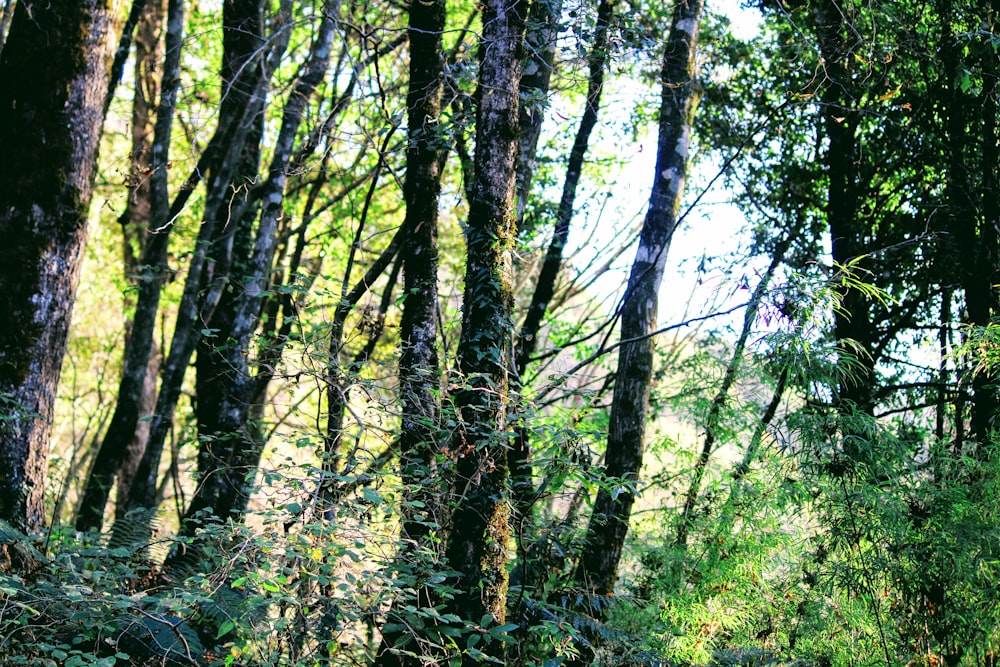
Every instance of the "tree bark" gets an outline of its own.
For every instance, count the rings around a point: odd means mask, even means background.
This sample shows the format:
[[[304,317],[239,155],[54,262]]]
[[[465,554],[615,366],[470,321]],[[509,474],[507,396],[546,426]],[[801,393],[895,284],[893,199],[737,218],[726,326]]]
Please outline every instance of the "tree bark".
[[[142,189],[142,175],[134,197],[139,208],[126,212],[135,217],[145,214],[146,229],[141,262],[132,262],[140,273],[136,307],[127,337],[122,371],[114,413],[90,472],[76,521],[76,528],[82,531],[101,528],[108,498],[117,473],[136,437],[144,406],[148,410],[147,376],[152,355],[161,292],[167,273],[167,254],[170,231],[167,165],[177,94],[180,83],[181,50],[184,25],[184,1],[170,0],[167,12],[167,28],[162,90],[157,108],[155,129],[149,156],[143,156],[143,139],[134,137],[133,154],[149,162],[149,185]],[[137,40],[137,74],[143,64],[154,67],[159,49],[155,43],[146,45]],[[147,2],[148,9],[143,21],[154,30],[153,34],[158,41],[158,24],[163,18],[161,2]],[[138,131],[141,112],[140,106],[148,91],[140,91],[141,84],[160,79],[153,71],[148,77],[137,79],[136,108],[133,113],[134,131]],[[126,226],[125,248],[127,260],[131,245]],[[143,430],[148,434],[148,421]],[[127,490],[118,497],[127,497]],[[142,211],[142,202],[148,206]]]
[[[252,397],[258,394],[255,376],[251,374],[249,354],[253,335],[259,324],[262,306],[270,288],[271,269],[278,238],[278,224],[283,215],[284,192],[296,137],[308,102],[327,71],[339,12],[339,1],[330,0],[324,3],[321,20],[308,57],[286,103],[267,179],[259,193],[262,208],[251,246],[242,258],[234,251],[232,278],[213,311],[207,327],[212,332],[214,347],[209,352],[215,375],[207,379],[206,395],[199,395],[198,417],[201,446],[199,453],[199,485],[182,519],[181,535],[194,536],[198,523],[193,520],[205,514],[220,519],[239,519],[248,504],[254,474],[265,444],[253,425],[247,423]]]
[[[44,489],[50,423],[74,303],[103,119],[103,104],[113,54],[124,18],[119,4],[85,0],[54,0],[28,9],[23,2],[17,5],[0,63],[0,145],[7,157],[0,165],[0,407],[6,415],[0,424],[0,518],[23,530],[36,532],[44,523]]]
[[[262,70],[261,63],[253,60],[263,44],[262,2],[258,0],[227,0],[223,6],[223,58],[221,70],[220,115],[235,118],[243,108],[252,109],[251,117],[244,120],[249,132],[236,159],[235,170],[225,188],[231,195],[233,204],[217,211],[211,261],[206,264],[205,280],[213,286],[209,293],[219,295],[216,302],[206,295],[200,310],[207,315],[204,335],[198,336],[195,385],[198,398],[195,412],[199,436],[197,467],[201,481],[218,471],[228,461],[227,448],[249,446],[238,441],[238,433],[250,440],[259,435],[255,426],[248,421],[252,392],[249,361],[245,347],[235,363],[231,358],[239,342],[231,336],[243,294],[237,287],[247,281],[254,234],[256,196],[250,197],[249,186],[258,180],[263,124],[262,100],[254,95]],[[247,474],[246,470],[232,472],[233,476]]]
[[[441,141],[438,125],[443,77],[441,39],[446,13],[444,0],[413,2],[410,9],[410,81],[407,99],[408,121],[407,167],[404,188],[406,207],[402,253],[405,297],[401,324],[400,389],[402,408],[400,447],[404,485],[416,485],[426,480],[436,454],[440,386],[438,363],[437,215],[440,190],[439,156]],[[403,523],[404,536],[418,542],[428,533],[424,520],[414,517]]]
[[[208,174],[203,218],[189,265],[168,354],[164,362],[161,384],[151,424],[148,442],[126,501],[125,511],[144,511],[143,521],[147,524],[157,504],[157,481],[162,453],[171,425],[188,365],[201,334],[200,324],[208,319],[222,291],[222,285],[210,283],[211,272],[207,269],[209,249],[218,237],[216,223],[231,196],[230,186],[236,174],[249,136],[255,111],[261,107],[267,82],[288,46],[290,31],[279,26],[269,43],[270,48],[261,55],[263,72],[256,80],[252,99],[240,108],[233,104],[231,116],[220,114],[218,127],[195,168],[171,205],[169,220],[179,215],[203,174]],[[139,534],[133,529],[116,523],[115,532],[123,538]]]
[[[857,264],[858,259],[871,250],[866,241],[867,225],[859,216],[859,180],[857,127],[861,116],[857,108],[850,70],[854,54],[848,35],[850,29],[842,8],[832,0],[819,0],[814,11],[819,47],[824,59],[826,80],[821,95],[822,126],[827,140],[825,158],[829,183],[827,193],[827,215],[833,260],[839,268]],[[845,372],[839,384],[838,401],[843,414],[855,410],[862,414],[872,414],[874,407],[872,395],[874,379],[874,361],[872,353],[875,337],[867,295],[848,286],[842,290],[840,306],[834,314],[834,332],[841,354],[856,363],[842,364]],[[857,458],[859,452],[845,451],[849,459]],[[845,444],[850,450],[853,439],[845,437]]]
[[[576,571],[576,582],[587,590],[598,595],[610,595],[613,591],[635,494],[635,485],[643,458],[650,386],[653,368],[654,339],[651,335],[657,324],[657,306],[667,253],[676,224],[687,168],[691,123],[698,97],[695,76],[695,59],[699,23],[703,7],[701,0],[680,0],[674,7],[671,27],[665,49],[661,74],[662,89],[655,179],[621,311],[621,339],[634,341],[620,347],[610,418],[605,473],[614,489],[603,485],[597,496],[585,539],[586,548]]]
[[[584,111],[567,160],[567,167],[552,237],[522,326],[518,335],[515,361],[517,378],[523,378],[537,345],[543,321],[553,297],[563,261],[563,253],[568,240],[578,188],[591,135],[597,123],[606,69],[609,58],[609,34],[614,8],[614,0],[602,0],[598,7],[594,39],[588,59],[589,68],[588,87]],[[530,458],[530,447],[527,429],[522,425],[516,429],[510,460],[514,499],[512,504],[516,522],[526,515],[534,496]],[[525,164],[529,159],[522,155],[521,160],[522,184],[530,181],[530,168]],[[541,123],[532,123],[531,128],[536,143]],[[532,144],[531,158],[533,162],[534,149]],[[521,198],[526,197],[528,193],[523,191]],[[544,63],[535,67],[546,67]],[[521,119],[526,118],[522,110]]]
[[[531,4],[526,22],[525,37],[527,56],[524,66],[520,87],[521,102],[519,112],[520,142],[517,181],[517,220],[520,227],[530,195],[536,161],[537,147],[541,132],[549,93],[562,8],[562,0],[540,0]]]
[[[461,425],[448,447],[455,460],[456,506],[446,549],[447,562],[459,575],[455,597],[445,604],[446,610],[475,625],[487,615],[502,623],[505,616],[509,530],[507,497],[508,395],[513,352],[511,253],[516,232],[516,166],[518,147],[518,103],[526,3],[503,0],[486,0],[483,4],[483,29],[480,43],[474,172],[467,232],[467,249],[462,334],[457,354],[464,385],[454,397]],[[494,642],[482,649],[502,659],[503,649]],[[467,653],[462,656],[464,665],[479,665],[481,661]]]
[[[399,442],[401,478],[404,493],[401,555],[412,567],[434,524],[443,525],[441,517],[444,505],[435,463],[441,449],[439,434],[441,384],[437,350],[438,340],[438,213],[442,138],[439,126],[444,68],[441,40],[446,18],[445,0],[418,0],[410,3],[409,22],[409,87],[407,97],[408,131],[404,194],[406,209],[402,255],[404,282],[404,297],[400,333],[399,385],[402,408]],[[390,650],[403,642],[403,633],[385,633],[375,665],[417,666],[424,663],[409,647],[403,652]],[[418,606],[433,605],[430,588],[416,584]]]

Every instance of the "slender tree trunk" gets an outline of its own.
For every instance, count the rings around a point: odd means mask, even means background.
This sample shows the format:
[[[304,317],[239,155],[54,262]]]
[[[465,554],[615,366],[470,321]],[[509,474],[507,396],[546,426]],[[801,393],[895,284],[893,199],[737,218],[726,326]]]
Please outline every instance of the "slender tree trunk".
[[[825,154],[826,166],[829,181],[826,208],[833,260],[840,267],[854,265],[864,268],[856,261],[870,250],[866,241],[867,223],[859,217],[859,189],[857,125],[860,119],[850,72],[855,53],[847,19],[842,8],[833,0],[821,0],[815,5],[814,14],[819,45],[824,60],[826,79],[821,95],[821,118],[827,146]],[[875,331],[872,324],[868,295],[847,285],[843,290],[839,307],[834,314],[834,332],[841,354],[854,362],[841,364],[845,372],[839,383],[838,400],[842,413],[847,415],[854,411],[871,416],[874,408],[873,396]],[[854,438],[844,438],[847,458],[854,461],[860,454],[852,445]]]
[[[187,368],[200,336],[201,324],[209,318],[223,288],[220,284],[209,285],[210,275],[206,273],[208,252],[216,238],[216,221],[230,200],[232,183],[252,127],[251,120],[263,103],[264,90],[275,66],[287,48],[291,32],[279,26],[278,31],[269,42],[270,48],[261,56],[264,61],[264,72],[257,81],[251,102],[234,110],[231,116],[220,115],[219,126],[184,186],[179,192],[170,209],[169,220],[179,215],[203,174],[210,174],[206,189],[205,212],[189,265],[168,354],[164,362],[161,384],[150,428],[149,438],[132,486],[126,499],[125,512],[143,510],[147,528],[151,513],[157,506],[157,482],[163,449],[169,432]],[[122,538],[137,534],[134,529],[116,525],[115,532]]]
[[[152,0],[150,11],[144,11],[136,22],[135,35],[135,100],[133,104],[133,159],[142,161],[133,165],[131,185],[134,189],[126,208],[123,230],[123,244],[125,251],[125,265],[130,276],[138,276],[142,265],[132,249],[137,246],[144,251],[146,229],[151,217],[151,193],[147,176],[152,170],[151,141],[155,119],[150,113],[153,104],[160,94],[160,63],[163,57],[162,26],[166,5],[165,0]],[[150,430],[149,421],[140,418],[118,471],[116,518],[124,516],[125,500],[143,455]],[[155,407],[156,389],[161,359],[159,349],[154,341],[148,361],[142,397],[139,402],[139,415],[151,415]],[[145,0],[133,0],[133,11],[137,5],[145,6]],[[128,328],[130,337],[134,326],[131,322]]]
[[[328,410],[326,432],[324,437],[323,476],[321,487],[325,515],[331,516],[340,493],[335,477],[353,469],[358,446],[354,447],[341,468],[341,451],[348,400],[349,377],[358,369],[352,363],[345,372],[341,359],[344,343],[344,333],[348,317],[362,296],[368,292],[369,288],[394,259],[403,241],[405,229],[397,232],[389,246],[369,269],[362,280],[348,292],[356,255],[384,165],[383,157],[389,145],[393,131],[389,130],[378,149],[378,160],[371,173],[370,182],[362,211],[348,255],[342,285],[342,297],[335,310],[329,336],[327,366],[325,378]]]
[[[610,54],[609,36],[614,8],[614,0],[602,0],[598,8],[594,39],[589,56],[589,74],[585,108],[567,162],[567,168],[553,233],[523,324],[518,335],[515,361],[517,378],[522,378],[537,346],[544,318],[554,295],[573,216],[576,196],[591,135],[597,123],[606,69]],[[534,497],[528,431],[524,425],[519,425],[515,432],[514,444],[511,450],[510,463],[514,496],[513,508],[516,522],[525,516]],[[526,160],[522,155],[522,171],[527,169]],[[530,182],[530,170],[521,178]],[[537,130],[532,124],[531,128],[537,141]]]
[[[506,0],[486,0],[483,4],[483,28],[479,50],[479,68],[474,173],[467,230],[467,251],[462,334],[457,355],[464,384],[455,397],[460,426],[449,447],[456,460],[456,504],[446,550],[447,563],[459,574],[455,596],[444,607],[468,623],[479,623],[485,615],[503,623],[506,603],[509,526],[507,494],[507,422],[513,336],[511,270],[511,253],[516,231],[516,167],[518,147],[518,95],[521,73],[525,3]],[[482,648],[502,660],[503,649],[495,643]],[[481,661],[465,653],[464,665],[479,665]]]
[[[329,351],[325,381],[328,411],[324,447],[323,467],[324,475],[320,488],[325,513],[330,514],[338,499],[342,497],[342,486],[333,479],[339,475],[350,474],[354,464],[353,456],[347,456],[348,460],[341,466],[341,445],[347,407],[347,377],[341,368],[340,356],[344,342],[344,329],[348,317],[357,304],[395,259],[402,244],[405,230],[400,230],[355,286],[343,297],[335,310],[330,332]],[[377,174],[373,179],[372,188],[377,178]]]
[[[0,427],[0,518],[25,531],[37,531],[44,523],[44,489],[51,418],[74,303],[103,120],[103,104],[113,54],[124,18],[119,4],[89,0],[54,0],[28,8],[18,2],[0,61],[0,145],[8,158],[0,161],[0,409],[4,414]]]
[[[207,328],[216,331],[213,365],[218,374],[213,378],[209,395],[199,396],[199,403],[207,401],[212,407],[204,412],[199,405],[199,434],[202,440],[199,456],[199,484],[182,520],[181,535],[193,536],[198,525],[193,519],[207,512],[220,519],[239,519],[248,504],[255,471],[265,444],[247,419],[251,408],[250,399],[257,394],[256,379],[251,373],[249,356],[253,335],[259,325],[261,310],[270,287],[271,269],[276,248],[278,224],[283,215],[284,192],[296,137],[308,102],[327,71],[339,12],[339,1],[330,0],[324,3],[321,20],[307,60],[286,103],[268,175],[260,193],[262,205],[260,220],[244,265],[237,268],[234,262],[237,289],[220,299]]]
[[[256,426],[248,422],[250,406],[250,366],[244,349],[234,367],[231,357],[239,343],[230,335],[243,293],[233,287],[247,282],[252,247],[256,208],[248,193],[249,185],[257,181],[260,168],[260,143],[263,132],[262,100],[254,94],[263,69],[262,62],[253,60],[263,45],[262,3],[258,0],[227,0],[223,6],[223,49],[220,114],[226,117],[238,116],[241,109],[254,107],[247,121],[248,134],[236,161],[236,168],[225,188],[231,195],[233,204],[217,211],[219,218],[214,222],[215,235],[212,241],[212,259],[206,266],[206,279],[213,287],[208,294],[218,294],[217,301],[204,300],[200,310],[207,315],[205,330],[211,333],[198,337],[196,364],[196,415],[199,437],[197,464],[199,477],[204,480],[227,464],[227,448],[250,446],[238,439],[256,440]],[[233,471],[233,475],[246,475],[247,471]]]
[[[520,141],[517,180],[517,216],[519,228],[524,216],[526,206],[530,196],[535,167],[537,148],[546,109],[554,63],[555,52],[562,9],[562,0],[541,0],[531,3],[526,23],[525,42],[527,55],[520,86],[520,97],[522,101],[519,111]]]
[[[962,282],[966,297],[966,307],[969,323],[983,328],[993,321],[1000,306],[997,295],[999,247],[1000,203],[997,195],[1000,190],[997,120],[998,65],[996,50],[989,45],[979,44],[981,65],[983,70],[983,89],[976,104],[965,108],[971,111],[976,110],[971,120],[978,129],[982,176],[981,194],[977,197],[980,203],[974,215],[964,215],[964,225],[975,227],[970,234],[972,245],[963,245],[964,249],[974,248],[973,261],[965,264],[966,270]],[[970,428],[979,445],[979,453],[994,449],[989,446],[994,440],[994,424],[999,408],[996,372],[984,371],[976,374],[972,381],[973,401]],[[953,163],[950,181],[956,186],[954,190],[969,188],[968,164],[957,165]],[[995,2],[989,2],[990,11],[983,25],[989,27],[989,34],[994,34]]]
[[[163,59],[163,18],[166,8],[166,0],[155,0],[146,7],[146,0],[134,0],[123,32],[128,33],[130,25],[134,23],[135,49],[134,82],[132,108],[132,166],[129,178],[129,193],[120,222],[122,226],[122,254],[126,280],[133,281],[141,272],[142,262],[141,257],[146,245],[146,232],[150,221],[151,203],[149,174],[153,171],[152,141],[156,117],[154,110],[160,95],[161,70],[160,65]],[[149,438],[149,422],[140,418],[118,471],[118,501],[115,512],[120,516],[125,506],[124,502]],[[151,415],[156,402],[156,383],[160,369],[159,350],[154,342],[150,355],[139,406],[139,415]],[[135,317],[134,312],[126,327],[128,340],[131,340]],[[112,65],[112,80],[108,87],[109,97],[114,94],[115,71]],[[118,52],[122,51],[122,42],[118,43]],[[117,52],[114,59],[117,66],[119,57]],[[142,9],[134,19],[138,7]]]
[[[145,158],[150,164],[148,187],[135,193],[136,203],[143,194],[149,197],[145,221],[148,225],[141,262],[135,262],[140,273],[136,307],[127,337],[122,371],[114,413],[91,470],[76,520],[77,530],[101,529],[106,504],[116,475],[136,437],[144,406],[148,409],[147,375],[152,357],[161,290],[167,273],[167,254],[170,231],[167,165],[177,94],[180,83],[181,50],[184,25],[184,1],[170,0],[167,13],[166,55],[163,67],[164,82],[156,112],[156,123],[149,157]],[[163,16],[161,3],[149,1],[145,23],[153,30],[154,42],[148,48],[137,41],[137,69],[154,64],[159,50],[155,43]],[[159,77],[151,70],[149,78],[136,80],[137,88]],[[142,109],[136,109],[133,114],[137,132]],[[136,106],[150,91],[146,90],[136,95]],[[134,150],[143,148],[140,141],[134,141]],[[132,245],[126,236],[126,254]],[[123,499],[128,492],[118,495]]]
[[[691,123],[698,97],[695,76],[695,56],[699,26],[703,5],[700,0],[681,0],[675,4],[669,36],[666,43],[661,76],[662,89],[655,179],[622,307],[621,338],[632,342],[621,345],[611,409],[605,472],[609,479],[616,480],[614,489],[602,487],[597,496],[585,540],[586,547],[576,572],[577,583],[597,595],[612,594],[635,494],[634,488],[643,458],[650,386],[653,368],[654,339],[651,335],[657,324],[657,306],[667,253],[676,224],[687,168]]]
[[[402,408],[399,443],[401,478],[404,494],[402,532],[403,545],[399,557],[413,565],[434,525],[444,525],[441,515],[445,508],[439,474],[434,465],[442,448],[439,442],[440,396],[441,385],[438,358],[438,256],[437,235],[440,186],[441,140],[439,126],[444,66],[441,42],[446,16],[445,0],[411,2],[409,16],[409,86],[407,98],[408,132],[404,195],[406,206],[402,252],[404,283],[403,313],[400,326],[401,352],[399,368],[400,397]],[[406,637],[401,633],[385,633],[375,665],[424,665],[411,644],[405,652],[391,651]],[[417,606],[433,606],[430,588],[416,583]]]
[[[694,473],[686,495],[674,544],[682,549],[686,548],[688,536],[694,516],[694,512],[701,490],[705,473],[716,443],[718,430],[729,395],[742,362],[746,346],[761,304],[775,272],[781,264],[792,240],[790,236],[779,242],[772,255],[772,260],[767,270],[758,283],[745,310],[742,330],[734,348],[722,382],[714,397],[705,422],[705,435],[700,453],[695,463]],[[784,388],[784,381],[779,382],[780,391],[774,391],[775,400],[779,400]],[[752,445],[747,450],[748,455],[756,448]]]

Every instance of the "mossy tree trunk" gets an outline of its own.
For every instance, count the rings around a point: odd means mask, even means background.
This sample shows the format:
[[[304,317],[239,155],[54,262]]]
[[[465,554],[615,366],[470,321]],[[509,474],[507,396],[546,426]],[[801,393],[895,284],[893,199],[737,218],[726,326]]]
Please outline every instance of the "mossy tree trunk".
[[[124,17],[120,2],[89,0],[54,0],[38,4],[18,3],[0,61],[0,149],[6,157],[0,161],[0,412],[0,518],[25,531],[37,531],[44,523],[44,488],[51,419],[73,308],[95,174],[95,166],[104,113],[103,102]]]
[[[480,43],[474,172],[467,229],[467,256],[463,310],[463,329],[458,351],[462,385],[454,397],[460,425],[448,448],[455,461],[455,503],[446,552],[448,565],[459,573],[455,597],[446,604],[446,610],[476,625],[487,615],[501,623],[505,617],[509,531],[507,450],[509,445],[508,408],[513,349],[511,254],[516,231],[515,185],[519,138],[518,117],[523,38],[526,3],[501,0],[486,0],[482,6],[483,29]],[[502,648],[494,642],[483,649],[502,656]],[[466,653],[462,664],[480,664],[480,659]]]

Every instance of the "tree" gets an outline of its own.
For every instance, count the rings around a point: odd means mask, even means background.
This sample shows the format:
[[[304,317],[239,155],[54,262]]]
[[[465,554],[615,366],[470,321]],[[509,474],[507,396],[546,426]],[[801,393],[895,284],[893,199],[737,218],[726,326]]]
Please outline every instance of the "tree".
[[[455,597],[446,607],[465,622],[482,623],[484,618],[502,624],[506,615],[507,571],[507,544],[510,534],[507,495],[508,475],[506,421],[510,401],[513,323],[512,316],[511,252],[516,232],[516,166],[518,147],[518,93],[521,75],[526,3],[508,4],[502,0],[487,0],[483,5],[477,88],[475,168],[466,234],[467,253],[461,339],[457,351],[462,384],[454,398],[460,425],[448,447],[454,460],[456,502],[445,552],[449,566],[459,574]],[[463,664],[481,664],[482,660],[473,654],[464,654]]]
[[[404,298],[400,332],[400,397],[402,405],[399,441],[400,474],[407,497],[401,531],[403,541],[398,558],[409,567],[419,569],[420,549],[434,549],[427,541],[434,525],[442,525],[447,508],[441,498],[443,490],[436,479],[439,473],[440,439],[441,385],[438,355],[438,213],[441,183],[443,133],[440,124],[444,63],[441,41],[446,19],[446,6],[444,0],[411,3],[409,10],[409,86],[407,94],[407,167],[403,189],[406,205],[401,252],[404,278]],[[383,630],[383,643],[376,660],[377,665],[419,665],[421,658],[392,651],[407,638],[405,634]],[[436,601],[430,586],[416,586],[417,606],[433,606]]]
[[[259,224],[251,235],[241,216],[234,216],[233,238],[221,237],[220,242],[228,248],[231,274],[214,277],[221,284],[231,281],[235,289],[222,289],[217,304],[212,304],[208,330],[226,338],[199,354],[199,363],[205,363],[205,353],[210,359],[199,407],[199,432],[203,437],[199,455],[200,484],[183,517],[185,534],[193,537],[200,518],[207,513],[219,518],[240,517],[248,504],[253,474],[265,446],[252,423],[250,409],[263,393],[257,383],[265,383],[271,378],[267,372],[251,373],[249,358],[251,344],[258,327],[271,282],[271,271],[278,240],[279,223],[284,217],[283,200],[297,134],[310,98],[325,77],[330,59],[340,5],[334,1],[322,4],[320,25],[282,115],[282,121],[267,176],[258,195],[261,205]],[[221,231],[226,221],[220,219],[216,224]],[[241,228],[247,236],[241,237]]]
[[[599,489],[585,539],[586,548],[581,557],[575,578],[587,591],[604,596],[612,594],[633,504],[644,450],[660,287],[671,239],[676,229],[689,156],[691,125],[698,99],[695,60],[703,4],[699,0],[679,1],[674,7],[669,35],[665,44],[660,81],[662,86],[655,177],[649,204],[621,308],[621,338],[611,411],[604,473],[609,481]]]
[[[85,239],[112,55],[124,20],[117,3],[91,2],[52,2],[41,8],[17,4],[0,62],[0,144],[6,154],[22,156],[17,160],[5,160],[0,170],[0,294],[0,396],[5,417],[0,422],[0,519],[26,531],[37,531],[44,523],[43,499],[50,424],[79,274],[81,250]]]
[[[123,243],[126,253],[126,271],[134,271],[140,285],[126,341],[123,365],[115,409],[91,470],[77,516],[76,526],[78,530],[100,529],[113,480],[124,462],[130,446],[141,452],[130,467],[138,467],[149,431],[148,422],[140,422],[143,408],[151,410],[154,378],[149,376],[161,293],[168,271],[167,261],[170,226],[167,166],[179,85],[184,24],[184,3],[176,1],[168,5],[165,44],[166,55],[162,72],[165,85],[161,86],[155,62],[159,47],[159,33],[164,16],[162,3],[150,2],[143,18],[144,36],[154,41],[136,40],[136,73],[136,91],[133,115],[133,156],[139,161],[135,192],[125,213]],[[152,141],[148,147],[145,135],[153,99],[159,91]],[[119,483],[119,516],[123,513],[129,485]],[[133,236],[141,240],[141,261],[132,257]]]

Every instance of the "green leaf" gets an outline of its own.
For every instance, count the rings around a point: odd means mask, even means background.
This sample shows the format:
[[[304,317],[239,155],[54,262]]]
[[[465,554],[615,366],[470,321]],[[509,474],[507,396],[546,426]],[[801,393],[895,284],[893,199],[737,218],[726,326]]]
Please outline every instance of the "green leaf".
[[[216,639],[222,638],[224,636],[228,634],[235,629],[235,622],[231,619],[226,619],[221,623],[217,633]]]

